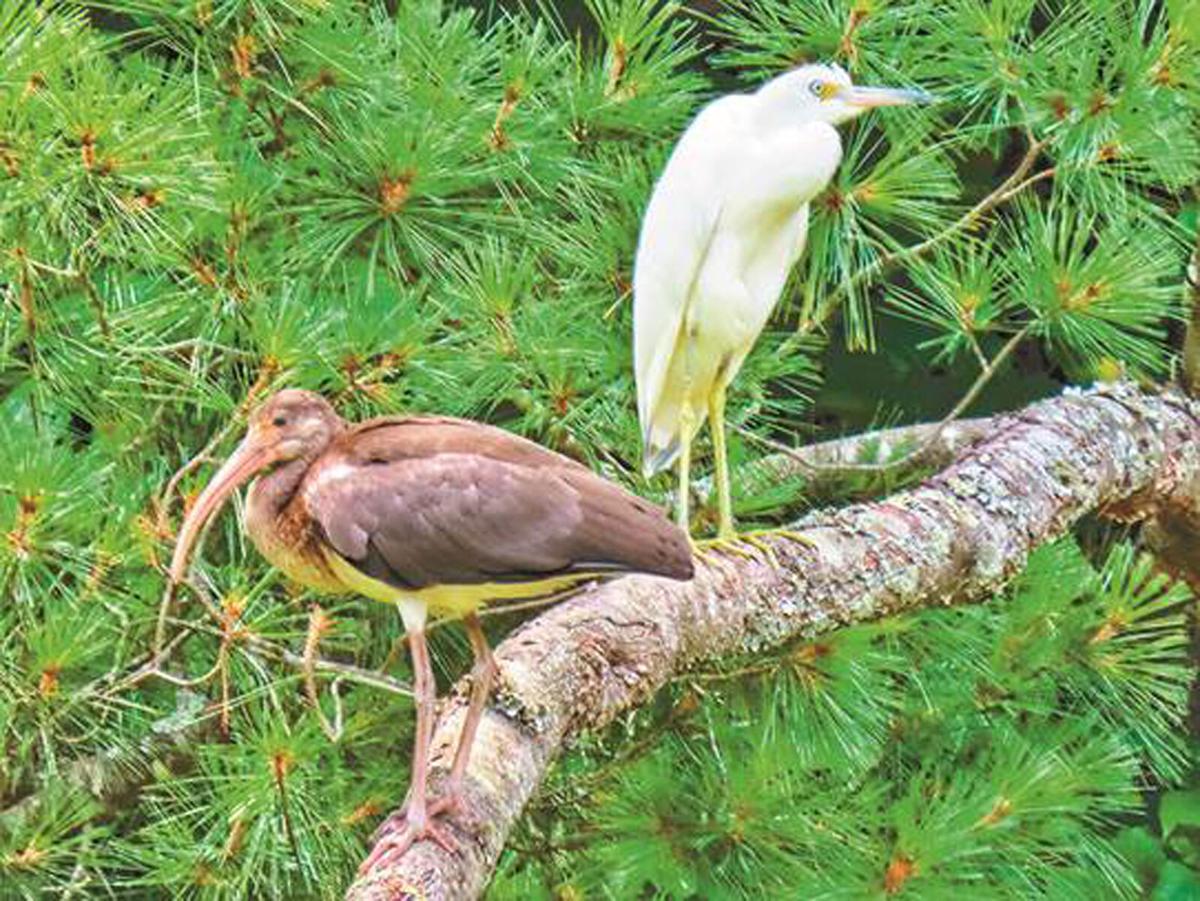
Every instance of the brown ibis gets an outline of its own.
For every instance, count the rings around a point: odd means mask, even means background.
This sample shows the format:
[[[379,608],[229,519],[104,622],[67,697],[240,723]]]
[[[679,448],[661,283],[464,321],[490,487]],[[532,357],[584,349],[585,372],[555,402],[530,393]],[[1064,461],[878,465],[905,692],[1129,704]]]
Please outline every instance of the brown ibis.
[[[460,809],[470,751],[496,669],[477,611],[486,605],[512,599],[547,596],[581,582],[637,572],[682,580],[692,578],[693,566],[689,540],[658,508],[593,473],[581,464],[496,427],[444,416],[393,416],[349,424],[318,394],[289,388],[273,395],[252,413],[245,438],[199,496],[181,527],[169,574],[175,584],[184,578],[191,549],[203,528],[237,487],[256,476],[246,506],[246,529],[262,556],[296,582],[327,593],[352,593],[398,606],[410,645],[417,720],[410,787],[404,808],[384,824],[374,853],[364,866],[396,859],[416,840],[430,838],[449,850],[454,840],[434,818]],[[426,784],[436,691],[425,638],[427,614],[464,621],[475,659],[467,714],[442,796],[429,799]]]

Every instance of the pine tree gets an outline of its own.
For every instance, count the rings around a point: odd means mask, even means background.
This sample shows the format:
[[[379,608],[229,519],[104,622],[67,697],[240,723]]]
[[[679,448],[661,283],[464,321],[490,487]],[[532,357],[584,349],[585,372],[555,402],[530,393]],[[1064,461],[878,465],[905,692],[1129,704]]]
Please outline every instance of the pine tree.
[[[631,266],[641,210],[675,137],[714,93],[747,88],[801,60],[838,60],[861,82],[923,85],[940,104],[865,118],[845,131],[845,162],[813,211],[807,252],[730,398],[734,466],[751,466],[773,448],[897,422],[1010,407],[1095,378],[1163,382],[1178,368],[1200,181],[1200,7],[1192,0],[815,0],[696,4],[625,0],[486,8],[427,0],[7,0],[0,10],[0,897],[340,897],[378,820],[404,792],[410,743],[407,663],[392,610],[300,592],[253,554],[231,515],[212,528],[200,573],[212,601],[184,603],[165,620],[169,667],[150,658],[174,528],[257,400],[283,384],[322,390],[348,417],[415,409],[485,419],[544,443],[657,500],[669,497],[670,477],[642,482],[629,346]],[[575,746],[527,812],[490,889],[493,898],[948,897],[1191,897],[1200,892],[1200,799],[1188,726],[1190,592],[1158,571],[1133,534],[1091,524],[1041,551],[993,603],[872,623],[680,679],[645,708]],[[742,484],[735,503],[743,526],[785,524],[806,506],[875,496],[920,473],[901,466],[805,484]],[[464,640],[445,629],[433,638],[444,687],[469,660]]]

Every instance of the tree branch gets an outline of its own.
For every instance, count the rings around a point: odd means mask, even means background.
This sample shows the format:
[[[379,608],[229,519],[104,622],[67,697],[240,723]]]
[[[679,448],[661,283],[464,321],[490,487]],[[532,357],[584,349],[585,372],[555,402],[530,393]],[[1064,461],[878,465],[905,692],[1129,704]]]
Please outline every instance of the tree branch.
[[[1198,228],[1193,253],[1190,260],[1185,281],[1186,300],[1190,312],[1181,356],[1182,382],[1185,391],[1192,397],[1200,395],[1200,228]]]
[[[1029,146],[1014,170],[1002,183],[942,230],[915,244],[887,251],[856,273],[844,284],[837,287],[824,298],[819,308],[810,320],[801,324],[798,335],[807,335],[826,322],[837,309],[841,301],[856,287],[875,278],[894,265],[921,257],[963,231],[973,228],[988,214],[1038,182],[1054,176],[1056,170],[1051,167],[1025,178],[1052,139],[1034,140],[1031,134]]]
[[[984,365],[980,374],[968,389],[966,393],[944,417],[923,434],[920,441],[901,456],[869,462],[847,460],[836,464],[824,464],[811,462],[802,457],[798,457],[798,463],[816,474],[830,468],[838,475],[857,473],[882,473],[912,467],[925,463],[931,453],[936,453],[941,446],[940,439],[944,430],[967,410],[1002,366],[1028,334],[1031,328],[1027,325],[1011,336],[995,357]],[[789,449],[740,428],[739,432],[759,441],[764,441],[776,447],[781,453],[791,453]]]
[[[896,468],[887,468],[887,474],[894,476],[908,475],[920,466],[936,468],[947,466],[959,455],[987,435],[992,423],[990,416],[945,423],[941,421],[910,424],[863,433],[794,448],[737,426],[732,427],[748,439],[775,450],[775,454],[757,459],[740,468],[737,475],[741,493],[748,496],[760,493],[789,480],[802,478],[805,493],[835,490],[856,474],[856,467],[865,464],[893,461]],[[715,491],[712,479],[708,476],[693,481],[696,507],[711,502]],[[918,461],[911,452],[916,448],[923,449]]]
[[[369,870],[350,887],[347,897],[356,901],[405,898],[454,899],[480,895],[516,818],[571,735],[605,725],[619,712],[649,699],[671,676],[705,661],[758,652],[780,643],[935,604],[978,602],[990,597],[1023,568],[1033,548],[1062,534],[1084,514],[1095,511],[1127,520],[1152,519],[1167,511],[1200,511],[1200,404],[1176,393],[1151,394],[1122,383],[1067,393],[1014,414],[994,418],[987,434],[954,465],[919,486],[881,501],[812,515],[794,526],[801,539],[782,534],[767,539],[776,559],[729,557],[701,566],[690,584],[634,576],[588,590],[523,625],[496,649],[501,674],[496,695],[482,722],[468,772],[465,812],[449,822],[461,849],[450,854],[431,842],[416,843],[394,866]],[[444,706],[433,741],[433,781],[445,776],[465,711],[463,683]]]

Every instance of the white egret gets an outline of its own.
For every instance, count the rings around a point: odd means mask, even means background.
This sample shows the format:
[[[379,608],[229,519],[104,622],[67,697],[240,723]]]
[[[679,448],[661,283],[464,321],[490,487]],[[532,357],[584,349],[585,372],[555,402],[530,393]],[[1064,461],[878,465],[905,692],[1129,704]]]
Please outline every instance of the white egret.
[[[706,418],[711,420],[719,509],[719,540],[735,536],[723,424],[726,390],[767,322],[789,272],[805,247],[809,204],[828,183],[841,159],[842,149],[836,126],[872,107],[925,102],[930,96],[921,91],[853,86],[847,73],[837,65],[806,65],[770,80],[753,93],[724,96],[705,106],[681,136],[655,186],[644,217],[634,267],[634,348],[639,416],[643,434],[643,468],[647,477],[679,462],[678,521],[687,531],[690,445]]]

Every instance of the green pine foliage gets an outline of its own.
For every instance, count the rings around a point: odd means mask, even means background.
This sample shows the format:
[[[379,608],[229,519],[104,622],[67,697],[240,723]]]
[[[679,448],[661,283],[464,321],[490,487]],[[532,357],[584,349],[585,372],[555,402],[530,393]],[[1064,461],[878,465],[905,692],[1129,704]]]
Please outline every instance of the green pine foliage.
[[[552,897],[747,897],[864,898],[900,894],[920,898],[1135,897],[1143,885],[1121,847],[1123,826],[1141,820],[1142,793],[1178,781],[1190,760],[1182,728],[1193,669],[1188,659],[1185,612],[1192,598],[1126,544],[1115,545],[1098,571],[1069,539],[1040,550],[1001,603],[969,609],[932,610],[896,621],[856,627],[718,672],[683,676],[651,712],[576,751],[535,805],[510,849],[492,893],[499,898]]]
[[[671,478],[641,482],[629,342],[631,270],[641,210],[672,143],[700,105],[720,91],[745,89],[801,60],[837,59],[861,82],[924,86],[942,99],[931,108],[875,113],[844,129],[845,163],[812,210],[808,252],[730,397],[735,465],[767,453],[753,437],[790,441],[835,435],[854,424],[943,415],[979,372],[993,403],[1028,400],[1031,366],[1047,386],[1122,374],[1160,380],[1172,372],[1200,171],[1200,11],[1193,0],[949,0],[756,0],[694,10],[655,0],[477,5],[426,0],[6,0],[0,17],[0,897],[337,897],[406,782],[412,710],[397,618],[366,601],[319,599],[288,584],[255,556],[231,515],[212,527],[192,594],[165,621],[174,653],[167,673],[147,669],[175,527],[258,399],[282,384],[320,389],[349,416],[421,409],[490,420],[578,458],[650,497],[666,497]],[[993,604],[858,627],[723,671],[690,676],[565,759],[513,839],[491,893],[496,897],[948,896],[1089,897],[1189,890],[1199,861],[1188,797],[1186,594],[1158,578],[1130,543],[1088,561],[1070,540],[1037,554],[1021,582]],[[743,524],[782,522],[805,498],[799,484],[764,486],[735,498]],[[434,633],[441,686],[461,673],[469,654],[454,628]],[[899,367],[925,392],[893,407],[875,400]],[[308,650],[357,670],[307,679],[295,662]],[[819,500],[830,504],[890,486],[875,478]]]

